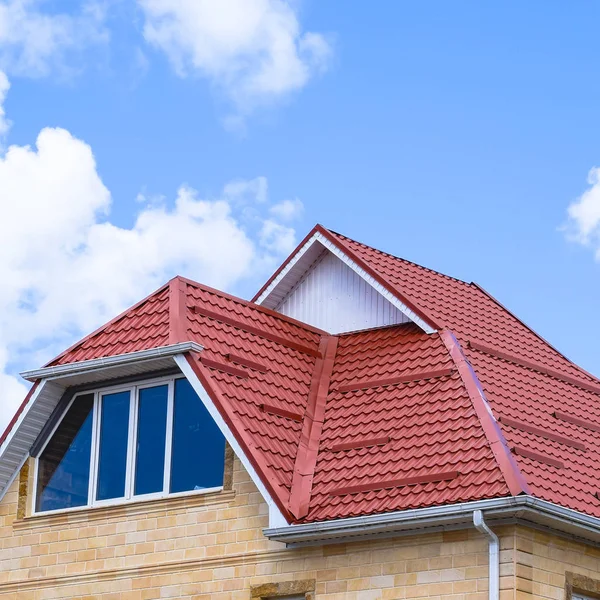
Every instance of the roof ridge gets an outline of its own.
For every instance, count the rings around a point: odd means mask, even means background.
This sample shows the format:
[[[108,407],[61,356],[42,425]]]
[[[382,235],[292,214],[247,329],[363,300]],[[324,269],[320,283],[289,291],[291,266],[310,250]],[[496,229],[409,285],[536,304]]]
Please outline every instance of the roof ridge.
[[[174,277],[169,282],[169,343],[175,343],[187,341],[187,328],[188,320],[186,307],[187,303],[187,283],[182,278]]]
[[[340,233],[322,226],[331,233],[344,239],[389,257],[409,264],[424,270],[465,285],[469,285],[469,282],[428,267],[416,262],[384,251],[359,241]]]
[[[310,387],[306,411],[304,416],[301,434],[295,461],[290,493],[289,510],[298,520],[308,515],[312,492],[313,481],[318,455],[321,436],[324,422],[325,408],[337,349],[338,337],[331,335],[323,335],[319,346],[320,356],[316,361]]]
[[[503,434],[485,396],[483,389],[475,372],[468,360],[459,342],[452,332],[446,329],[438,333],[458,371],[460,376],[483,430],[485,436],[499,468],[503,476],[511,495],[515,496],[523,493],[532,494],[529,486],[508,446]]]
[[[299,320],[277,312],[271,309],[262,306],[256,303],[203,284],[182,276],[177,276],[177,278],[194,287],[232,301],[244,306],[254,309],[285,322],[293,324],[313,333],[320,335],[330,335],[326,331]]]

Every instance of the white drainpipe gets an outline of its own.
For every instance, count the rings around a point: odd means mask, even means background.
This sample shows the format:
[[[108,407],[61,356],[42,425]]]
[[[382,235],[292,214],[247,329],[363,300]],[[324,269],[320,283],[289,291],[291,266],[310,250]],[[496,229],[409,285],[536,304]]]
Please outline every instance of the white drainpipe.
[[[487,537],[489,542],[489,600],[499,600],[499,585],[500,581],[499,568],[500,559],[499,552],[499,540],[497,535],[486,524],[481,510],[475,510],[473,513],[473,522],[476,529]]]

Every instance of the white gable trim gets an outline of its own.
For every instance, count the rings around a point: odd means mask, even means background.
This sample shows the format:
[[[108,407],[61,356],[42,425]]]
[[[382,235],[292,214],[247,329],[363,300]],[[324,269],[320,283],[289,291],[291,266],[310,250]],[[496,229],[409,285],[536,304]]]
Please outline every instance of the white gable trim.
[[[257,304],[263,304],[266,300],[280,284],[286,276],[291,270],[312,247],[317,242],[338,258],[379,293],[383,297],[399,310],[408,318],[422,329],[429,334],[434,333],[436,330],[393,294],[389,291],[356,263],[334,244],[322,234],[317,231],[298,251],[277,276],[261,294],[256,301]]]
[[[0,447],[0,500],[3,498],[29,454],[30,448],[64,392],[64,387],[48,381],[42,381],[29,399],[26,405],[4,441]]]
[[[320,258],[307,270],[299,281],[286,293],[284,298],[273,310],[311,325],[335,335],[359,330],[410,323],[410,319],[335,255],[324,248]],[[280,288],[277,293],[281,295],[285,291]]]
[[[269,527],[284,527],[288,525],[287,521],[284,517],[269,493],[225,421],[216,407],[184,355],[178,355],[173,358],[194,389],[219,428],[246,470],[267,504],[269,509]]]

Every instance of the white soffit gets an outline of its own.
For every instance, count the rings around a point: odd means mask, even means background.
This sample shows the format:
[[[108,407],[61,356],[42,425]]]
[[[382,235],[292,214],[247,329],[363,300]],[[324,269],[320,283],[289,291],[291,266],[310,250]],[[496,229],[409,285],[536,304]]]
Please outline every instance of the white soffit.
[[[285,267],[257,299],[256,303],[271,309],[275,309],[284,302],[288,295],[306,273],[320,258],[324,251],[329,251],[339,259],[380,294],[384,298],[424,331],[430,334],[435,332],[436,330],[358,265],[334,244],[319,232],[316,232],[298,251]]]
[[[61,398],[65,390],[63,386],[51,381],[42,381],[31,397],[0,448],[0,500],[12,483],[29,453],[31,447]]]
[[[286,527],[288,523],[281,512],[239,444],[202,384],[188,362],[184,355],[175,356],[175,361],[196,392],[236,455],[240,460],[245,469],[256,486],[267,504],[269,509],[269,527]]]

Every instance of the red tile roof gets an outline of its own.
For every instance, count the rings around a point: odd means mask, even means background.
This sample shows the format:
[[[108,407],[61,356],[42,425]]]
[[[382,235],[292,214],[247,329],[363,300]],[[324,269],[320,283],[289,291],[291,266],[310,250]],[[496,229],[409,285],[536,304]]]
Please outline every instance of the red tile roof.
[[[318,226],[317,230],[439,331],[428,335],[412,323],[334,336],[265,308],[179,277],[49,363],[62,364],[192,340],[201,344],[205,351],[187,356],[189,362],[284,515],[293,522],[307,522],[527,493],[600,518],[600,502],[596,497],[600,453],[597,442],[600,430],[600,382],[565,358],[476,285],[459,281],[355,242]]]

